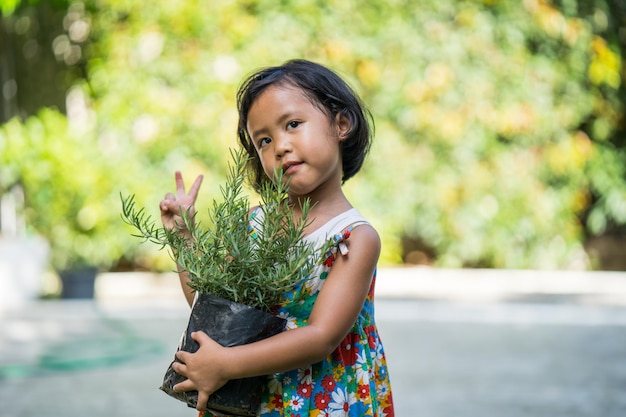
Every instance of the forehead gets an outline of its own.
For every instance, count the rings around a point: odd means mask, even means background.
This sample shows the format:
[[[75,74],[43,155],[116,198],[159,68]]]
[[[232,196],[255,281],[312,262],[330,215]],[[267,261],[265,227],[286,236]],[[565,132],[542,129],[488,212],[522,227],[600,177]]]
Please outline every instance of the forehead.
[[[252,125],[257,125],[267,123],[273,123],[276,119],[288,114],[315,112],[322,112],[319,106],[313,103],[313,99],[306,95],[300,88],[287,84],[276,84],[267,87],[253,102],[248,112],[247,123],[249,131]]]

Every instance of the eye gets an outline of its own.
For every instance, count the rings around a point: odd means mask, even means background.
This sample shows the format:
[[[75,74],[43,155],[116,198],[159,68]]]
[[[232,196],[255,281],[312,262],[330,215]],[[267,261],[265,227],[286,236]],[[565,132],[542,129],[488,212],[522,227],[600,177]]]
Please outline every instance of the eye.
[[[290,121],[287,125],[287,130],[292,129],[294,129],[298,127],[301,123],[298,121]]]
[[[265,146],[271,143],[271,138],[267,137],[263,138],[261,138],[258,142],[258,147],[260,148]]]

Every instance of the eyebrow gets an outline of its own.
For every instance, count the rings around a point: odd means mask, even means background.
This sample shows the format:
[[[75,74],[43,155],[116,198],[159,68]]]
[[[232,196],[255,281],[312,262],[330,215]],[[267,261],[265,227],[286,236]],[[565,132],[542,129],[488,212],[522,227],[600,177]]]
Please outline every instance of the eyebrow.
[[[296,115],[292,112],[288,111],[276,119],[275,123],[272,125],[277,126],[275,125],[281,126],[285,121],[290,119],[294,117]],[[267,132],[269,130],[265,127],[263,127],[254,131],[253,131],[251,136],[252,138],[256,138],[257,136]]]

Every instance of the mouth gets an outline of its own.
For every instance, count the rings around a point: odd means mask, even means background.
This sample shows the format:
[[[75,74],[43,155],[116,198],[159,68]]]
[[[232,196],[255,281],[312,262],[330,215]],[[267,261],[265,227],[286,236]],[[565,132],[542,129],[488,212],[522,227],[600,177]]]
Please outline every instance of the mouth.
[[[301,162],[288,162],[282,165],[282,170],[284,174],[293,174],[301,164]]]

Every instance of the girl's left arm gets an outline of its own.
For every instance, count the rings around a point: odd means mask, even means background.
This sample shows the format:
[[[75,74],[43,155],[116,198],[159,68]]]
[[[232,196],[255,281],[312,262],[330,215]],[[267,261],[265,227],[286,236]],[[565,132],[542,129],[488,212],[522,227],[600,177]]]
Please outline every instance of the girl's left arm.
[[[176,356],[184,363],[174,363],[174,370],[189,379],[173,387],[178,391],[198,390],[199,394],[198,401],[198,409],[204,409],[209,395],[231,379],[235,379],[287,371],[307,366],[320,361],[332,353],[345,337],[354,324],[362,308],[368,292],[380,252],[380,239],[375,229],[369,225],[362,225],[352,231],[350,238],[345,242],[349,250],[348,254],[342,256],[337,252],[337,258],[319,294],[306,326],[283,332],[275,336],[251,344],[227,348],[220,345],[211,339],[203,332],[197,332],[191,335],[201,346],[195,354],[179,351]]]

